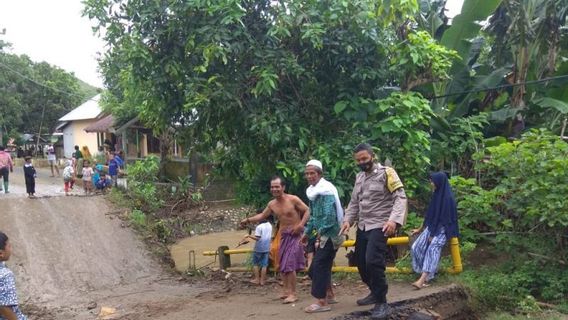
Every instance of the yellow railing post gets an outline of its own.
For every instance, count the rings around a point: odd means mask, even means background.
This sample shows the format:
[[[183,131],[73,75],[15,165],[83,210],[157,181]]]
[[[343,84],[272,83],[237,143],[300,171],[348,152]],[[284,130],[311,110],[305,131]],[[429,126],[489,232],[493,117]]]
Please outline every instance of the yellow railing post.
[[[457,237],[452,237],[450,240],[450,249],[452,261],[453,268],[449,270],[448,271],[448,272],[455,273],[460,273],[464,270],[463,269],[460,252],[459,241]]]

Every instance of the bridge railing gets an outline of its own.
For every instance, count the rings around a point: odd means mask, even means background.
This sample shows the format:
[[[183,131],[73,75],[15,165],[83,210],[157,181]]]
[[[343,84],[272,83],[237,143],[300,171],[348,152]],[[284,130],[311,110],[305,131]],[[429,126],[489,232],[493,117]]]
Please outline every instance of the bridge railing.
[[[219,266],[222,270],[237,272],[242,272],[249,271],[251,268],[243,267],[232,267],[230,256],[234,254],[248,254],[254,251],[252,248],[238,249],[231,249],[227,246],[221,246],[215,251],[205,251],[201,254],[205,256],[219,256]],[[452,237],[449,242],[451,259],[452,259],[452,267],[442,270],[443,271],[454,274],[463,272],[463,269],[459,245],[459,241],[457,237]],[[387,245],[408,245],[410,240],[406,235],[402,237],[396,237],[388,238]],[[332,266],[332,272],[358,272],[357,267],[343,266]],[[386,270],[387,273],[410,273],[413,271],[407,268],[387,267]],[[340,247],[353,247],[355,244],[355,240],[346,240]]]

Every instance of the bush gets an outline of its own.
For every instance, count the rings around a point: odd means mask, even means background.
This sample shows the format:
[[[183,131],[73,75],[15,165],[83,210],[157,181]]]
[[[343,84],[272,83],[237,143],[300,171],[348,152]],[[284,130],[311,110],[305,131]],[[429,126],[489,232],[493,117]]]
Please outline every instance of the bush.
[[[134,226],[138,227],[142,227],[146,226],[146,217],[145,213],[139,210],[136,209],[132,211],[129,216],[129,219]]]
[[[464,274],[464,278],[479,301],[485,308],[525,312],[532,311],[537,305],[534,299],[555,302],[564,300],[568,295],[568,272],[566,266],[568,258],[568,246],[566,234],[568,225],[568,169],[568,143],[544,130],[534,130],[525,134],[518,140],[500,144],[475,155],[481,175],[480,181],[455,177],[451,180],[458,203],[460,226],[463,238],[467,240],[477,240],[483,237],[492,242],[499,251],[509,253],[511,259],[497,269]]]
[[[128,179],[128,189],[127,194],[133,201],[134,208],[147,212],[151,212],[156,210],[162,206],[163,202],[162,198],[158,196],[158,191],[155,184],[157,182],[159,169],[159,159],[153,155],[129,165],[127,169]]]

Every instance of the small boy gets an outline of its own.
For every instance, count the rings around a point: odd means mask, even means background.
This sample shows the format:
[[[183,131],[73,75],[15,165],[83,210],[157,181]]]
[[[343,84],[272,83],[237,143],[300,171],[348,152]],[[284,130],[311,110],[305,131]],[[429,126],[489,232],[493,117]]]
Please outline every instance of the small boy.
[[[28,193],[29,198],[35,198],[35,185],[36,171],[32,164],[32,160],[30,156],[26,156],[24,159],[25,161],[23,169],[24,171],[25,180],[27,195]]]
[[[70,189],[73,189],[74,181],[75,183],[74,176],[73,160],[69,160],[66,162],[66,166],[63,171],[63,175],[64,185],[65,195],[68,196],[69,194]]]
[[[250,235],[246,235],[242,240],[251,239],[256,241],[253,256],[253,263],[254,279],[250,281],[251,283],[263,286],[266,282],[266,277],[269,259],[270,243],[272,235],[272,226],[268,220],[263,220],[256,226],[254,236]]]
[[[113,185],[116,186],[118,173],[120,164],[117,157],[115,155],[111,154],[109,155],[108,168],[108,172],[113,182]]]
[[[106,175],[107,174],[103,171],[99,172],[99,177],[95,184],[96,189],[102,191],[103,194],[105,194],[107,189],[110,189],[113,183],[112,179]]]
[[[27,317],[20,311],[15,284],[15,278],[13,272],[5,266],[5,261],[9,260],[12,252],[12,248],[8,238],[4,233],[0,231],[0,319],[6,319],[27,320]]]

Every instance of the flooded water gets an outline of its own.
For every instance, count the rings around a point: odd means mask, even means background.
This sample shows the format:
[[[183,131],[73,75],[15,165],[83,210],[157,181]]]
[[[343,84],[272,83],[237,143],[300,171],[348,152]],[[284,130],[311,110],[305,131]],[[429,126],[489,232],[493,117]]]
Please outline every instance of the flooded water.
[[[176,270],[184,272],[188,269],[190,260],[189,256],[192,249],[195,253],[195,266],[198,268],[205,266],[218,267],[218,259],[214,256],[203,256],[203,251],[216,251],[219,246],[227,246],[231,249],[235,248],[239,242],[247,233],[243,230],[240,231],[229,231],[217,233],[212,233],[204,235],[199,235],[186,238],[179,241],[170,247],[171,256],[175,263]],[[340,248],[337,253],[335,264],[338,266],[348,266],[346,255],[348,251],[344,248]],[[231,266],[236,266],[244,264],[249,256],[249,254],[235,254],[231,255]],[[254,248],[254,240],[249,243],[238,248]],[[354,239],[355,230],[353,227],[349,238]]]

